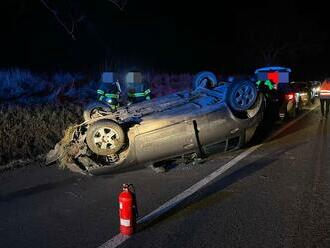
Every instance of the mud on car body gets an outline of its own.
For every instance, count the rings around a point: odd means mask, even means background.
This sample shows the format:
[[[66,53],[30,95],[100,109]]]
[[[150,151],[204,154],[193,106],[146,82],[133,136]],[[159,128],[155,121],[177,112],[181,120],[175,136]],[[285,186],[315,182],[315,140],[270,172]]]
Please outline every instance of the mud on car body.
[[[115,170],[119,171],[134,168],[140,165],[148,165],[182,156],[188,154],[206,155],[216,152],[222,152],[239,148],[251,139],[263,116],[265,105],[264,95],[259,92],[254,82],[246,81],[235,83],[217,82],[213,73],[203,72],[196,75],[193,84],[193,89],[180,92],[120,108],[115,112],[87,121],[73,128],[69,142],[65,144],[60,144],[48,155],[48,163],[53,162],[70,154],[70,159],[64,162],[70,164],[69,168],[73,168],[93,174],[108,173]]]

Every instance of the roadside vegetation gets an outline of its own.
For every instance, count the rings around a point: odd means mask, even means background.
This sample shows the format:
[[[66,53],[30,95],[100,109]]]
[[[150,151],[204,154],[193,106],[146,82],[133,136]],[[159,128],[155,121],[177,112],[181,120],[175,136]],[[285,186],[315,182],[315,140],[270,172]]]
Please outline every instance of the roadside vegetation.
[[[5,165],[13,160],[24,159],[35,159],[38,155],[47,153],[62,138],[64,130],[69,126],[80,121],[82,114],[82,107],[78,105],[74,104],[59,105],[55,104],[45,104],[41,105],[26,106],[22,105],[2,105],[0,108],[0,152],[1,150],[0,159],[1,165]]]

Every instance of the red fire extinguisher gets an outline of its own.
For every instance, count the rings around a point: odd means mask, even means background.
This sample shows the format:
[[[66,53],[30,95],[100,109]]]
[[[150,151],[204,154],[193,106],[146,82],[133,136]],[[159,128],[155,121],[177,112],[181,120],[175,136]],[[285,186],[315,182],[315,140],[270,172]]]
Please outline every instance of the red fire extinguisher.
[[[122,192],[119,195],[119,206],[120,228],[120,233],[124,235],[131,235],[135,232],[136,228],[136,220],[138,216],[136,200],[135,190],[132,184],[123,184],[122,188]]]

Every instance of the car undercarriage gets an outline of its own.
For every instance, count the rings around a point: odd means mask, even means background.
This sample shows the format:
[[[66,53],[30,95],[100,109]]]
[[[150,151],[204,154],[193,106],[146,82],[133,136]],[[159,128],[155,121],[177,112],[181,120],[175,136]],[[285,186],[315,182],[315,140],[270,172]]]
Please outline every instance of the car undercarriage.
[[[73,171],[94,174],[100,174],[134,168],[140,165],[150,165],[182,156],[191,155],[197,157],[205,156],[215,152],[224,152],[242,147],[246,142],[250,140],[262,118],[265,107],[265,99],[262,93],[258,91],[254,83],[249,81],[238,83],[217,83],[210,86],[196,86],[194,90],[188,90],[175,93],[148,101],[122,107],[114,112],[109,112],[102,116],[88,120],[67,130],[66,135],[47,156],[47,164],[58,161],[63,166]]]

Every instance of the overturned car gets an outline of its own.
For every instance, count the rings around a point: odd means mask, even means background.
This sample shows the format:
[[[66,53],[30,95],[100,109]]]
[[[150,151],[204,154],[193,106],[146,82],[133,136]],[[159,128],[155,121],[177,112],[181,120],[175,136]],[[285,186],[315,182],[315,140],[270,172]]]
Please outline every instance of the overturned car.
[[[195,89],[180,92],[139,103],[119,108],[116,112],[109,112],[104,115],[87,121],[70,129],[66,136],[66,140],[59,143],[47,156],[47,164],[58,160],[71,170],[95,174],[109,173],[115,170],[119,171],[137,167],[139,165],[149,165],[186,155],[194,154],[200,156],[204,156],[216,152],[223,152],[239,148],[251,139],[256,129],[263,117],[265,106],[265,98],[253,82],[247,81],[236,83],[217,82],[213,73],[203,72],[196,76],[193,83]]]

